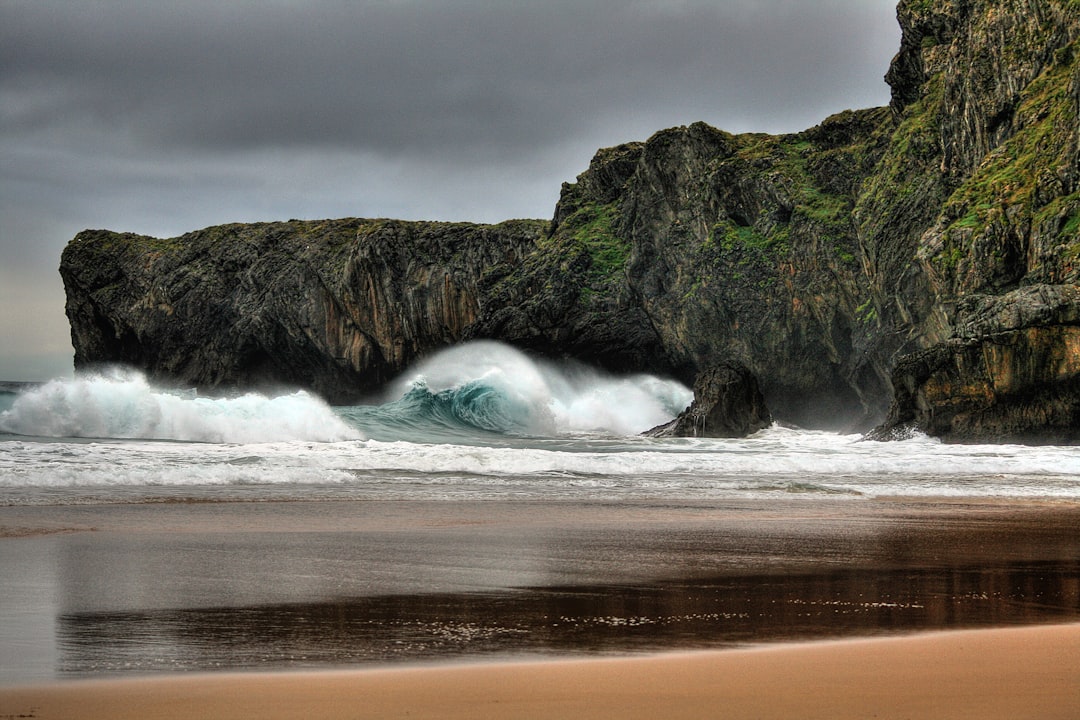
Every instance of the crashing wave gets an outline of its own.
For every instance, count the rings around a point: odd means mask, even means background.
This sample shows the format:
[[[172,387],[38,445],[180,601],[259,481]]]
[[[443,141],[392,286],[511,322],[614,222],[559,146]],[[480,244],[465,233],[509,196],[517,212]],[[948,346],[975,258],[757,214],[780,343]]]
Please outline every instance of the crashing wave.
[[[143,375],[132,371],[116,370],[110,373],[78,377],[73,380],[55,380],[18,395],[9,410],[0,413],[0,431],[20,435],[46,437],[145,439],[224,443],[246,443],[292,441],[329,442],[362,439],[360,434],[345,423],[322,401],[303,391],[274,397],[253,393],[231,398],[204,398],[189,392],[171,392],[151,387]]]
[[[0,413],[0,432],[43,437],[142,439],[227,443],[298,441],[332,442],[367,438],[427,442],[492,436],[545,437],[570,434],[634,435],[670,420],[689,404],[693,392],[676,382],[645,375],[614,377],[583,366],[540,362],[510,347],[488,340],[456,346],[430,357],[396,385],[390,399],[381,405],[332,408],[304,391],[272,397],[253,393],[231,398],[212,398],[155,388],[140,373],[124,370],[51,382],[19,394],[9,409]]]
[[[571,433],[595,433],[620,436],[633,435],[670,420],[689,404],[693,392],[677,382],[644,375],[614,377],[584,366],[538,361],[510,347],[492,341],[478,341],[450,348],[431,357],[395,386],[395,398],[379,406],[352,408],[346,412],[349,419],[372,437],[387,439],[407,439],[406,430],[494,433],[516,435],[547,436]]]

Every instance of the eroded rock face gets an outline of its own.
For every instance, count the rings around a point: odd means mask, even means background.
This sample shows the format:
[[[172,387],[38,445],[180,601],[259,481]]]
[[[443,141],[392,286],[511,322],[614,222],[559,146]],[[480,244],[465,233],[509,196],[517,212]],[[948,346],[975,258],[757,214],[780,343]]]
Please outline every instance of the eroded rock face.
[[[554,346],[578,358],[616,370],[639,370],[673,374],[689,384],[718,357],[729,357],[750,369],[760,380],[765,397],[777,415],[799,425],[843,427],[880,420],[887,409],[889,357],[873,351],[868,287],[859,258],[857,230],[851,215],[862,179],[878,163],[891,116],[887,108],[838,114],[806,132],[788,136],[732,135],[700,123],[659,132],[647,141],[601,151],[575,183],[564,186],[550,235],[518,272],[503,279],[494,290],[496,309],[470,330],[479,337],[494,337],[541,352]]]
[[[894,164],[892,191],[910,197],[931,197],[920,217],[929,220],[908,249],[891,243],[898,265],[908,256],[910,282],[893,283],[896,302],[879,299],[881,312],[921,350],[899,360],[892,378],[896,398],[881,432],[893,433],[906,425],[947,439],[994,441],[1006,439],[1076,441],[1077,397],[1075,345],[1080,247],[1080,16],[1070,4],[1051,0],[990,2],[970,0],[956,3],[902,2],[897,13],[904,31],[902,48],[890,71],[894,108],[900,124],[892,142],[921,150]],[[886,207],[880,222],[864,224],[867,235],[889,234],[888,224],[897,219]]]
[[[998,441],[1080,443],[1080,288],[1073,286],[1031,286],[1000,296],[976,296],[965,298],[957,337],[902,358],[893,373],[895,396],[887,421],[870,435],[876,439],[890,439],[917,430],[952,441]]]
[[[292,222],[213,227],[168,241],[98,230],[81,233],[65,249],[61,263],[77,369],[100,363],[122,363],[142,369],[157,380],[217,389],[279,385],[310,388],[333,401],[352,401],[379,387],[425,353],[461,340],[464,332],[484,310],[482,280],[510,271],[532,250],[547,225],[541,222],[510,222],[495,226],[348,219],[322,222]]]
[[[1039,285],[1026,286],[1001,295],[972,294],[961,297],[958,304],[955,334],[957,338],[968,340],[1026,328],[1068,325],[1080,325],[1080,285]]]
[[[973,340],[951,340],[902,358],[893,375],[896,397],[887,422],[870,435],[877,439],[889,439],[906,435],[912,428],[952,442],[1012,442],[1070,444],[1080,442],[1080,326],[1054,326],[1013,331]]]
[[[772,419],[758,386],[757,380],[748,369],[737,363],[727,362],[708,369],[699,375],[694,387],[694,399],[691,406],[670,423],[648,431],[646,435],[657,437],[690,437],[741,438],[770,426]]]

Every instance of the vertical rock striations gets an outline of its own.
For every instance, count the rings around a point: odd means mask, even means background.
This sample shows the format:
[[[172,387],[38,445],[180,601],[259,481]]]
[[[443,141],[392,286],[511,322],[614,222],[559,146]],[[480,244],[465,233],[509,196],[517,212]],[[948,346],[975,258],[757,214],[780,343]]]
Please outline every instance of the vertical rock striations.
[[[600,151],[575,184],[564,185],[551,232],[538,253],[498,288],[499,308],[470,332],[538,349],[557,347],[610,368],[672,372],[691,384],[698,373],[726,358],[744,365],[759,378],[768,403],[777,415],[795,423],[846,426],[884,415],[888,384],[888,360],[868,351],[865,313],[868,294],[852,212],[862,180],[878,164],[892,119],[887,108],[843,113],[806,132],[788,136],[730,135],[701,123],[659,132],[647,141]]]
[[[889,74],[899,127],[892,140],[897,160],[908,160],[907,171],[876,174],[870,187],[914,197],[921,191],[932,199],[917,216],[925,227],[910,233],[909,242],[892,245],[898,265],[907,257],[907,278],[895,283],[896,270],[872,276],[879,313],[920,352],[899,362],[893,377],[897,397],[882,433],[907,425],[953,440],[1012,438],[1076,439],[1078,364],[1074,342],[1080,236],[1080,5],[1064,0],[969,1],[948,3],[902,2],[898,12],[905,39]],[[870,245],[877,236],[890,240],[894,227],[888,201],[868,204],[863,229]],[[925,155],[925,167],[912,167],[916,155]]]
[[[348,219],[322,222],[290,222],[212,227],[167,241],[105,231],[83,231],[66,247],[61,262],[77,368],[100,363],[126,363],[142,369],[155,378],[214,389],[273,384],[308,387],[335,401],[351,401],[381,385],[429,350],[456,342],[484,310],[478,287],[490,277],[511,271],[535,246],[547,223],[522,221],[492,226]]]

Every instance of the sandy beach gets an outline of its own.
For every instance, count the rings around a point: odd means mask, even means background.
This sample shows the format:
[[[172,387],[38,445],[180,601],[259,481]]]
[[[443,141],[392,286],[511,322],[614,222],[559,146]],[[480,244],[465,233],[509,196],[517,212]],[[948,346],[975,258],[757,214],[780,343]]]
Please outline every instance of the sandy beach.
[[[303,502],[134,504],[0,507],[0,564],[6,583],[0,602],[0,718],[122,718],[658,717],[805,718],[1077,718],[1080,687],[1080,507],[1069,503],[795,498],[761,502]]]
[[[45,720],[177,720],[197,717],[236,720],[312,717],[327,720],[366,718],[538,718],[755,718],[760,719],[950,718],[1074,720],[1080,707],[1080,624],[1000,630],[960,631],[890,639],[839,641],[639,658],[293,674],[228,674],[76,683],[0,689],[0,717]]]

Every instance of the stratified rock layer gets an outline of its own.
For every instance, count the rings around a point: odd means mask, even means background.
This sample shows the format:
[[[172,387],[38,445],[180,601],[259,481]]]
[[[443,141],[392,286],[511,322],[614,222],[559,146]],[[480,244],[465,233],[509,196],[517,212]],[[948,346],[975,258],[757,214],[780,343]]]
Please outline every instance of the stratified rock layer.
[[[961,336],[902,358],[893,373],[895,398],[886,422],[870,435],[877,440],[905,436],[915,429],[953,441],[999,440],[1004,441],[1056,443],[1080,443],[1080,342],[1079,289],[1074,286],[1032,286],[1001,297],[969,298],[969,315]]]
[[[61,259],[78,368],[105,361],[133,364],[157,378],[212,388],[278,383],[311,387],[333,400],[349,400],[377,387],[423,355],[457,341],[492,337],[547,356],[570,357],[615,370],[671,374],[691,384],[701,371],[729,360],[750,370],[776,419],[805,426],[865,429],[886,419],[957,439],[1065,436],[1075,392],[1072,336],[1080,301],[1080,11],[1075,0],[902,0],[897,12],[904,35],[886,78],[893,90],[890,107],[843,112],[802,133],[779,136],[725,133],[702,123],[662,131],[647,140],[601,150],[574,183],[565,184],[551,222],[517,221],[494,226],[354,220],[222,226],[166,241],[100,231],[80,233]],[[959,409],[952,396],[983,384],[984,409]],[[996,407],[1013,419],[993,421]]]

